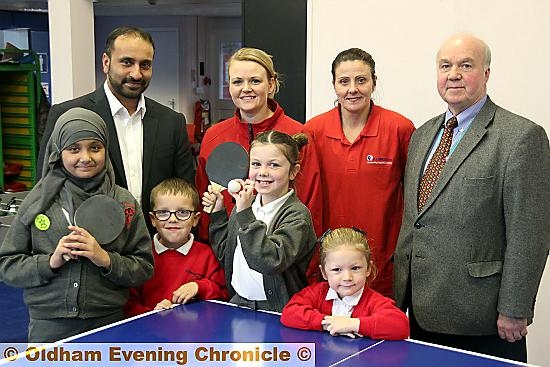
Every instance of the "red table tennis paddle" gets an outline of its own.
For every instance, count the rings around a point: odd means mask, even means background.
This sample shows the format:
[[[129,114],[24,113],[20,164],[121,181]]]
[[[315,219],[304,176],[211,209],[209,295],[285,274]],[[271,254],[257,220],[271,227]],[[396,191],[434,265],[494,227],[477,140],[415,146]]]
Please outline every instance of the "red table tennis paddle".
[[[248,174],[248,154],[244,147],[239,144],[232,142],[226,142],[218,145],[209,156],[206,165],[205,169],[214,192],[220,192],[227,188],[230,181],[234,179],[245,179]],[[212,206],[204,208],[205,212],[210,213],[215,205],[215,201]]]

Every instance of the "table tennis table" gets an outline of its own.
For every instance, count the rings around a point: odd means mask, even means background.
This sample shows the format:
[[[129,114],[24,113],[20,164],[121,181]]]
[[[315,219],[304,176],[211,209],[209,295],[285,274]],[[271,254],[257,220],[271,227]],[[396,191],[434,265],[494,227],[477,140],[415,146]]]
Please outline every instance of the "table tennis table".
[[[309,343],[314,344],[315,354],[315,366],[339,366],[392,367],[396,366],[423,367],[451,367],[455,366],[482,367],[527,366],[526,364],[411,340],[395,341],[383,341],[366,338],[352,338],[341,336],[332,336],[327,332],[301,330],[284,327],[279,320],[280,314],[252,310],[217,301],[198,301],[163,311],[155,311],[119,322],[115,324],[66,339],[63,343],[154,343],[158,345],[165,343],[269,343]]]

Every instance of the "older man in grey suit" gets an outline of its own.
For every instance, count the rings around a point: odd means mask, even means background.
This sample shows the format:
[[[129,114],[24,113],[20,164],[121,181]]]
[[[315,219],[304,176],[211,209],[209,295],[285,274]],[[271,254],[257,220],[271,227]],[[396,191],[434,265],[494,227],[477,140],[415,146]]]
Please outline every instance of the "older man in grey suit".
[[[438,92],[448,105],[447,111],[423,124],[411,137],[405,177],[405,206],[404,217],[395,255],[394,293],[398,306],[409,309],[412,338],[526,362],[526,343],[527,325],[532,321],[536,296],[548,254],[550,241],[550,150],[547,135],[542,127],[494,104],[485,92],[490,72],[490,50],[484,42],[471,35],[457,34],[447,40],[437,54]],[[445,153],[441,153],[439,146],[445,139],[444,130],[449,130],[449,141]],[[444,154],[436,173],[429,161]],[[453,116],[459,121],[455,130],[447,121]],[[423,179],[427,174],[433,180]]]

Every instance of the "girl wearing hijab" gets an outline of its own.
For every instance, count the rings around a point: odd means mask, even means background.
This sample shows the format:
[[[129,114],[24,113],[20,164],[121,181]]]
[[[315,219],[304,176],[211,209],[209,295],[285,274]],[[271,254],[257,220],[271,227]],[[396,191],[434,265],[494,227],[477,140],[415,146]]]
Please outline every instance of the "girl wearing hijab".
[[[24,288],[24,298],[30,317],[28,341],[32,343],[52,342],[123,319],[122,307],[127,301],[130,287],[139,286],[152,276],[153,271],[151,243],[142,212],[137,202],[129,192],[114,184],[114,173],[108,155],[108,132],[104,121],[94,112],[81,108],[73,108],[59,117],[46,148],[46,156],[41,179],[26,197],[12,223],[0,248],[0,280],[11,286]],[[125,215],[125,226],[112,242],[100,246],[95,238],[84,228],[78,227],[74,221],[74,213],[85,200],[96,195],[106,195],[120,203]],[[98,211],[96,216],[106,215]]]

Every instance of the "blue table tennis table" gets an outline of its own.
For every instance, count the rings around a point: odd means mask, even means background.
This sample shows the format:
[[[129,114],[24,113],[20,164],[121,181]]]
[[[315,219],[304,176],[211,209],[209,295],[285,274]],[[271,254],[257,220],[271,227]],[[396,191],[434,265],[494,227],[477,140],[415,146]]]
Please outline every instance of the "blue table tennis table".
[[[90,332],[66,339],[63,343],[155,343],[159,345],[168,343],[313,343],[315,348],[315,366],[342,366],[391,367],[397,366],[422,367],[451,367],[455,366],[482,367],[526,366],[525,364],[410,340],[398,341],[383,341],[366,338],[350,338],[342,336],[334,337],[327,332],[298,330],[286,327],[279,323],[279,314],[252,310],[217,301],[199,301],[192,303],[178,306],[170,310],[153,312],[119,322]]]

